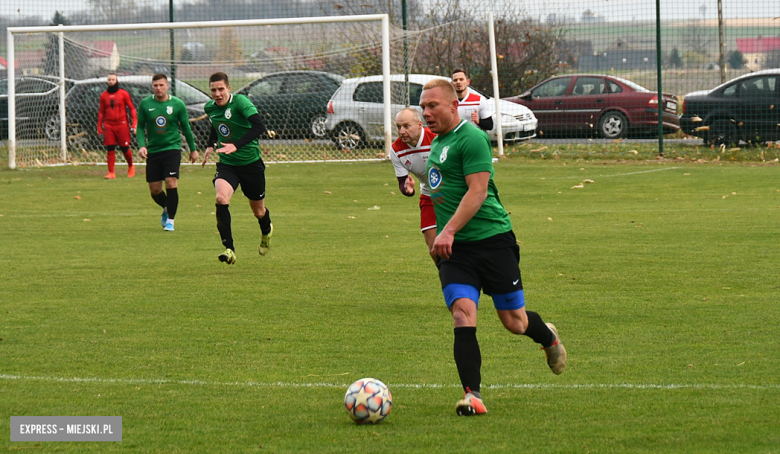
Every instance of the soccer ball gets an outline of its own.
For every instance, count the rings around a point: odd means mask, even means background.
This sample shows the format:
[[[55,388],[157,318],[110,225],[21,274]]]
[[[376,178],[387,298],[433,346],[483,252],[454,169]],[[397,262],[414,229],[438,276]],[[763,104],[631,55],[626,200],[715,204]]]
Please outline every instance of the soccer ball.
[[[387,386],[382,382],[373,378],[363,378],[353,383],[346,392],[344,404],[350,418],[358,424],[364,424],[368,423],[375,424],[383,420],[390,412],[392,405],[392,396]]]

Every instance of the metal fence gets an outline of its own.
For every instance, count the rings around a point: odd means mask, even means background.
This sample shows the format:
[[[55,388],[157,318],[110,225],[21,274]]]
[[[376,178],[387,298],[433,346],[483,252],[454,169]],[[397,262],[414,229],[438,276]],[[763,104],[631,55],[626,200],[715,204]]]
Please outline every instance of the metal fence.
[[[489,9],[495,15],[500,97],[529,107],[539,120],[536,141],[550,137],[628,139],[636,137],[659,137],[659,102],[662,113],[661,130],[669,137],[697,136],[716,145],[752,141],[778,140],[780,125],[780,74],[768,70],[780,68],[780,3],[727,0],[702,0],[698,2],[603,0],[462,1],[275,0],[261,2],[204,0],[189,2],[157,0],[7,0],[0,7],[0,55],[6,55],[6,27],[67,23],[75,25],[177,21],[199,21],[387,13],[397,30],[407,29],[403,45],[408,61],[394,66],[393,71],[448,76],[455,67],[467,70],[473,87],[489,96],[493,95],[485,20]],[[232,51],[229,39],[206,44],[187,34],[171,35],[170,44],[144,46],[141,34],[134,48],[118,48],[120,58],[112,60],[99,53],[107,63],[91,62],[97,73],[113,70],[124,71],[144,60],[165,66],[165,62],[224,60]],[[49,73],[45,46],[16,50],[16,58],[26,63],[17,73],[29,75]],[[238,37],[243,59],[250,55],[271,55],[291,46],[289,37],[286,42]],[[715,105],[702,93],[743,75],[745,79],[716,93]],[[86,64],[71,72],[74,79],[91,77]],[[298,38],[315,43],[320,37],[303,35]],[[5,69],[5,59],[0,60],[0,77]],[[758,104],[751,112],[743,103]],[[662,86],[664,95],[658,97],[658,86]]]

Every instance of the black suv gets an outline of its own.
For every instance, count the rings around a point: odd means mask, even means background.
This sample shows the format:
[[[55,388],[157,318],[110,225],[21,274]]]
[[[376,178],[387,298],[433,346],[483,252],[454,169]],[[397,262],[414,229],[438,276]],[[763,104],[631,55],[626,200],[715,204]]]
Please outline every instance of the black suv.
[[[42,75],[43,76],[21,76],[15,78],[17,138],[42,138],[48,135],[46,120],[56,115],[59,110],[59,77]],[[8,78],[0,79],[0,139],[8,139]],[[73,86],[74,81],[70,79],[65,79],[65,86],[66,92]]]

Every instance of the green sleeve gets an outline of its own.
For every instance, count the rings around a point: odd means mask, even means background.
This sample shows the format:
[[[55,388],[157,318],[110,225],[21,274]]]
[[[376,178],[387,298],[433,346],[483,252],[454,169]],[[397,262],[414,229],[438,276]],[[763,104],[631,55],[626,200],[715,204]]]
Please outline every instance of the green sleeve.
[[[137,120],[136,137],[138,144],[139,148],[146,146],[145,132],[146,122],[146,110],[144,101],[142,100],[138,107],[137,112]]]
[[[240,110],[244,117],[248,119],[251,116],[258,113],[257,109],[248,98],[242,95],[238,95],[238,99],[240,100]]]
[[[179,100],[179,123],[185,138],[189,146],[190,152],[196,151],[196,147],[187,111],[186,106],[183,101]]]
[[[462,167],[464,176],[467,175],[482,172],[493,172],[492,157],[492,150],[488,136],[480,129],[479,133],[470,134],[464,138],[460,148],[462,155]]]

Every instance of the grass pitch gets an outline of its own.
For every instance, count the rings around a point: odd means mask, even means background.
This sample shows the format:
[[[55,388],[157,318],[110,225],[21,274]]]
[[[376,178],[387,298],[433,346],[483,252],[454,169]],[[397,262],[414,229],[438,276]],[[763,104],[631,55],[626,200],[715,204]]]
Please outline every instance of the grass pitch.
[[[221,247],[214,220],[213,169],[183,168],[175,233],[163,232],[141,171],[136,179],[102,180],[104,167],[79,167],[0,171],[0,310],[0,441],[9,450],[31,449],[42,452],[247,453],[317,452],[770,453],[780,452],[780,387],[777,235],[780,222],[780,183],[777,164],[642,162],[618,164],[568,161],[545,162],[518,157],[501,160],[494,176],[520,242],[528,307],[557,325],[570,356],[566,373],[554,377],[531,339],[509,334],[500,325],[489,298],[482,299],[478,334],[483,356],[483,394],[489,413],[482,417],[458,418],[453,408],[461,393],[452,355],[452,326],[440,293],[436,271],[424,249],[416,200],[400,196],[390,163],[273,164],[267,169],[268,203],[275,226],[273,249],[266,258],[258,255],[259,228],[241,193],[231,203],[238,262],[230,267],[216,261]],[[10,443],[9,417],[37,415],[123,416],[122,443]],[[341,407],[347,384],[366,375],[384,380],[393,392],[394,406],[389,418],[378,426],[354,426]]]

